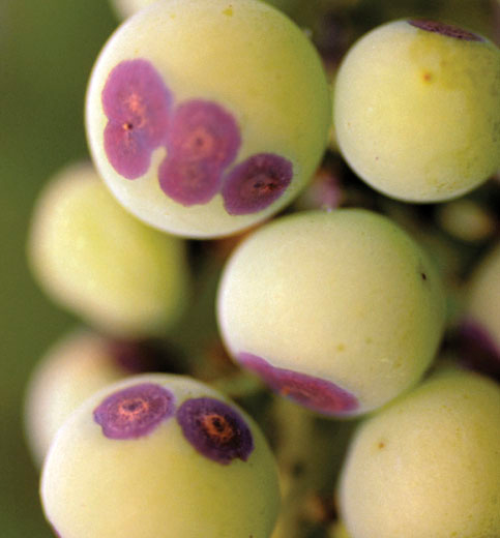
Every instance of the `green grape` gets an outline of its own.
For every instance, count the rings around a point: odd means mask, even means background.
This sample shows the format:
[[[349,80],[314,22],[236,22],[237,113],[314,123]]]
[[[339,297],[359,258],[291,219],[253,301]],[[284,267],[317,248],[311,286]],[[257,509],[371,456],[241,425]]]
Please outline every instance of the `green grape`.
[[[500,524],[500,387],[491,380],[472,373],[447,371],[440,374],[394,402],[361,425],[351,444],[344,467],[339,487],[341,514],[353,538],[451,538],[491,538],[499,536]]]
[[[477,323],[478,323],[487,334],[496,349],[500,351],[500,243],[497,241],[486,257],[480,262],[468,285],[467,314]]]
[[[453,26],[425,20],[397,20],[377,28],[360,39],[349,51],[341,67],[336,81],[334,115],[337,140],[343,155],[357,174],[374,188],[389,196],[407,201],[420,202],[442,201],[461,195],[482,183],[499,167],[500,157],[500,50],[492,43],[482,37]]]
[[[279,510],[279,489],[274,458],[257,424],[217,391],[190,378],[163,374],[151,374],[133,377],[110,386],[91,397],[74,412],[57,433],[46,459],[42,475],[41,494],[46,517],[59,535],[75,538],[122,538],[126,536],[137,538],[231,538],[238,537],[269,538]]]
[[[120,18],[124,19],[133,15],[137,12],[153,4],[159,0],[111,0],[111,3],[117,14]],[[261,0],[266,2],[285,12],[292,12],[299,0]]]
[[[445,311],[440,279],[425,255],[407,234],[385,217],[361,209],[341,209],[331,212],[309,211],[279,219],[258,229],[236,249],[225,268],[218,295],[218,315],[220,328],[227,347],[238,362],[261,376],[274,390],[325,415],[352,416],[377,408],[417,382],[433,358],[443,331]]]
[[[54,435],[70,413],[91,394],[111,383],[125,377],[127,371],[117,363],[113,361],[104,337],[88,332],[80,331],[71,334],[58,343],[47,352],[32,375],[26,394],[26,428],[29,444],[37,464],[41,465]]]
[[[73,410],[88,397],[111,383],[131,375],[144,372],[177,371],[175,352],[159,342],[152,340],[136,341],[112,339],[89,331],[80,329],[72,332],[53,345],[46,353],[32,374],[26,391],[25,404],[25,421],[27,440],[36,464],[41,465],[56,432]]]
[[[205,238],[232,234],[267,218],[292,201],[312,175],[326,146],[331,114],[329,89],[319,56],[302,31],[280,12],[264,3],[253,0],[166,0],[137,13],[123,24],[110,39],[98,58],[90,80],[86,107],[87,133],[94,160],[104,180],[122,205],[151,226],[183,236]]]
[[[156,232],[125,212],[110,194],[90,164],[79,164],[63,169],[46,187],[38,201],[31,226],[28,249],[32,271],[41,286],[51,298],[97,327],[115,334],[130,337],[160,333],[177,321],[184,307],[188,294],[188,269],[184,243],[180,239]]]

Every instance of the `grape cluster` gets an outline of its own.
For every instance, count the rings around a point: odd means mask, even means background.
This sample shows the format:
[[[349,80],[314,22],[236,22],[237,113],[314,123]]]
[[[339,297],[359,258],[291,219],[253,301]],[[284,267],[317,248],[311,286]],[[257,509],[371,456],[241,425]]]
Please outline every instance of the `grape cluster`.
[[[376,2],[380,25],[363,22],[370,12],[365,2],[225,0],[114,1],[114,9],[125,19],[102,49],[90,76],[85,108],[87,135],[92,161],[64,168],[40,195],[29,231],[28,256],[33,275],[49,297],[86,324],[58,342],[38,365],[26,390],[25,429],[34,460],[41,469],[41,502],[48,523],[59,538],[500,538],[500,182],[500,48],[477,31],[434,19],[450,2],[393,22],[393,4]]]

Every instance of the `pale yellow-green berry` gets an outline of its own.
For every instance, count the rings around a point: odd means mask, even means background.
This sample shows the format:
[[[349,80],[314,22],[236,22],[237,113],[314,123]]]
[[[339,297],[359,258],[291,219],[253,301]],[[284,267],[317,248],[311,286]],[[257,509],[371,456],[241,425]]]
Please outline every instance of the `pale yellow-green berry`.
[[[205,238],[232,234],[267,218],[292,201],[312,176],[326,147],[331,117],[331,101],[325,74],[318,54],[301,29],[278,10],[263,2],[252,0],[165,0],[137,13],[126,21],[109,40],[96,62],[89,85],[86,109],[87,134],[94,160],[104,179],[120,203],[142,220],[157,228],[183,236]],[[210,195],[198,201],[176,199],[164,185],[172,175],[162,170],[170,163],[176,161],[178,169],[186,170],[174,150],[168,151],[166,143],[151,149],[151,159],[146,172],[132,170],[133,180],[125,178],[119,171],[121,158],[106,149],[105,136],[112,114],[103,108],[103,92],[109,90],[110,75],[126,63],[135,61],[148,66],[167,88],[171,99],[170,118],[174,117],[179,106],[198,100],[220,107],[234,120],[241,139],[234,159],[223,166],[215,165],[214,185]],[[275,172],[267,169],[249,175],[240,194],[244,202],[254,195],[268,197],[270,201],[242,211],[228,207],[224,189],[228,177],[235,168],[262,154],[277,156],[291,165],[291,173],[284,174],[288,179],[276,190],[274,185],[266,189],[267,182],[276,180]],[[190,186],[198,182],[202,190],[208,179],[200,171],[197,150],[193,149],[192,159],[187,175],[194,173]],[[134,100],[120,103],[121,111],[133,110],[138,96],[134,94]],[[235,204],[235,196],[230,196],[229,207]],[[129,123],[125,121],[122,129],[129,129]],[[210,162],[211,157],[203,161],[201,167]],[[231,135],[229,144],[238,137]]]
[[[493,381],[472,373],[447,371],[439,374],[407,395],[401,397],[362,424],[350,447],[341,477],[339,493],[341,515],[353,538],[487,538],[500,536],[500,387]]]
[[[122,538],[126,536],[137,538],[233,538],[237,537],[270,538],[279,508],[279,489],[274,458],[258,426],[247,414],[230,402],[219,392],[190,378],[161,374],[152,374],[133,377],[110,386],[91,397],[74,412],[58,432],[46,458],[42,476],[41,495],[46,517],[60,535],[75,538]],[[203,434],[220,442],[212,446],[211,458],[201,451],[188,437],[184,428],[195,434]],[[201,397],[205,403],[201,415],[193,414],[187,422],[181,418],[184,406],[199,403]],[[234,456],[230,461],[221,462],[216,456],[230,453]],[[209,411],[215,401],[215,411]]]
[[[31,225],[28,250],[32,271],[42,288],[57,302],[80,316],[94,326],[117,335],[137,336],[162,333],[179,318],[188,297],[188,269],[184,242],[146,226],[123,209],[111,195],[90,164],[80,164],[66,167],[45,187],[37,203]]]
[[[31,377],[26,393],[25,417],[27,438],[36,464],[41,465],[56,432],[72,411],[88,397],[98,390],[126,376],[128,372],[113,359],[105,338],[93,333],[81,330],[71,333],[48,350],[37,366]]]
[[[463,194],[479,185],[495,172],[500,163],[500,51],[496,45],[481,37],[452,26],[427,21],[399,20],[377,28],[360,39],[347,54],[336,79],[334,117],[337,140],[344,157],[359,176],[374,188],[389,196],[406,201],[419,202],[443,201]]]
[[[480,261],[468,285],[467,311],[467,315],[477,322],[485,329],[489,336],[496,345],[497,349],[500,349],[500,244],[498,241],[485,258]]]
[[[234,252],[225,269],[218,294],[218,319],[225,343],[236,360],[258,373],[274,388],[300,402],[309,399],[310,407],[326,414],[357,415],[379,407],[416,383],[433,359],[443,331],[445,311],[443,291],[439,276],[422,250],[402,229],[385,217],[369,211],[357,209],[341,209],[330,212],[310,211],[281,218],[263,226],[247,238]],[[276,368],[293,371],[335,384],[349,393],[337,397],[339,406],[327,404],[307,383],[305,379],[270,370],[261,360]],[[336,399],[334,392],[324,391],[324,397]]]

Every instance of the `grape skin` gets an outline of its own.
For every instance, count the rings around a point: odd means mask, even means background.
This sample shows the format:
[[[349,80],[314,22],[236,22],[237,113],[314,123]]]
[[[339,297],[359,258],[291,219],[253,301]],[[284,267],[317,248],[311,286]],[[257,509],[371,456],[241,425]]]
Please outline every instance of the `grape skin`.
[[[254,232],[236,249],[225,268],[218,294],[218,316],[220,329],[226,344],[235,359],[247,364],[246,356],[250,354],[278,369],[284,369],[285,382],[290,376],[286,369],[337,384],[360,401],[357,409],[348,403],[339,416],[357,415],[379,407],[415,383],[434,357],[444,324],[444,297],[439,277],[423,252],[401,229],[384,217],[365,210],[344,209],[331,212],[310,211],[275,220]],[[325,408],[326,414],[334,414],[331,409]],[[256,365],[256,374],[264,371]],[[290,387],[284,386],[284,393],[289,393]],[[293,390],[298,391],[296,379]]]
[[[87,135],[94,160],[103,178],[119,201],[130,211],[152,226],[183,236],[205,238],[232,234],[263,220],[289,203],[311,177],[325,149],[331,117],[330,91],[317,53],[299,28],[278,11],[261,2],[242,0],[235,4],[222,0],[169,0],[139,12],[124,23],[110,39],[96,62],[88,89],[86,112]],[[272,196],[266,206],[257,204],[251,212],[244,214],[232,214],[226,209],[221,194],[209,199],[203,198],[196,204],[183,205],[181,196],[171,200],[162,190],[158,180],[158,166],[173,166],[166,147],[154,150],[148,173],[131,181],[120,175],[110,162],[103,143],[103,134],[109,118],[103,113],[102,94],[111,72],[122,62],[134,60],[148,61],[157,71],[174,97],[176,107],[182,107],[187,101],[198,100],[210,102],[221,107],[234,118],[241,135],[241,143],[236,160],[223,173],[230,175],[233,167],[262,154],[273,154],[291,163],[294,175],[276,200]],[[196,32],[191,31],[196,20]],[[177,154],[172,162],[178,163]]]
[[[180,239],[152,230],[128,214],[113,198],[89,162],[69,166],[58,173],[47,186],[39,199],[31,225],[28,250],[32,273],[49,296],[66,308],[77,313],[91,324],[112,334],[133,337],[158,334],[174,324],[179,319],[189,294],[189,282],[185,245]]]
[[[172,394],[175,408],[179,410],[184,402],[201,397],[217,399],[236,410],[220,393],[192,379],[170,375],[152,374],[134,377],[110,386],[91,397],[72,415],[59,431],[46,459],[42,476],[41,493],[47,518],[62,536],[78,538],[121,538],[128,535],[137,538],[233,538],[238,535],[269,538],[278,512],[279,496],[277,476],[274,459],[257,425],[241,410],[237,411],[250,429],[254,445],[246,461],[235,459],[228,464],[222,464],[198,452],[185,437],[175,417],[167,415],[148,435],[126,440],[108,439],[92,416],[107,397],[135,386],[159,385]]]
[[[339,488],[341,514],[353,538],[429,538],[447,538],[451,536],[473,538],[496,537],[500,528],[500,512],[497,505],[500,494],[500,461],[498,454],[500,443],[500,387],[492,381],[475,373],[442,372],[407,395],[398,399],[361,425],[351,444],[343,470]]]
[[[475,188],[491,176],[499,166],[500,152],[500,49],[485,39],[473,40],[461,39],[418,28],[403,19],[380,26],[364,36],[349,50],[336,79],[334,113],[336,136],[342,153],[355,172],[372,187],[391,197],[406,201],[419,202],[444,201],[461,195]]]

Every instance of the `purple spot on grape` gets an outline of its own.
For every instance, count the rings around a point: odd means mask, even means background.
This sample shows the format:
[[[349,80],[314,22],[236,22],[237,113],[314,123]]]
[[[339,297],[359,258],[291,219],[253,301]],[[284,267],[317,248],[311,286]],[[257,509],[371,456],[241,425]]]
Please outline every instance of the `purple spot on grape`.
[[[162,163],[159,169],[159,180],[160,186],[164,193],[175,201],[185,206],[190,206],[198,204],[204,204],[210,201],[220,189],[222,175],[221,168],[208,161],[196,161],[192,162],[188,161],[178,160],[172,157],[167,157]]]
[[[103,434],[110,439],[136,439],[150,434],[160,423],[173,415],[175,410],[174,398],[172,393],[163,387],[153,383],[144,383],[123,389],[107,397],[94,411],[94,419],[102,428]]]
[[[264,153],[251,156],[237,166],[226,176],[222,189],[222,194],[226,211],[232,215],[241,215],[254,213],[263,210],[277,200],[284,192],[291,182],[293,175],[293,167],[289,161],[277,155]]]
[[[460,363],[465,367],[488,376],[500,382],[500,349],[496,344],[487,330],[476,321],[469,319],[463,321],[458,329],[457,336],[457,353]]]
[[[456,26],[430,20],[422,19],[413,19],[408,21],[410,25],[429,32],[441,34],[441,35],[467,41],[483,41],[483,37]]]
[[[169,155],[178,160],[189,162],[196,162],[203,161],[223,168],[230,164],[236,157],[241,143],[239,128],[233,116],[216,103],[202,100],[192,100],[180,105],[176,110],[172,118],[167,138],[167,147]]]
[[[177,419],[185,437],[194,448],[202,455],[220,464],[227,465],[237,458],[246,461],[254,448],[253,439],[250,429],[239,413],[230,406],[219,400],[207,397],[188,399],[180,406],[177,412]]]
[[[290,370],[271,366],[266,360],[246,352],[239,354],[239,362],[246,368],[259,375],[272,390],[300,404],[324,415],[339,415],[348,414],[359,407],[358,401],[351,393],[329,381]]]
[[[152,64],[144,59],[125,60],[114,68],[109,75],[102,93],[102,101],[104,112],[109,120],[104,132],[104,147],[109,160],[116,171],[127,179],[135,179],[146,173],[150,165],[152,151],[164,144],[168,126],[170,109],[172,98],[169,90]]]

